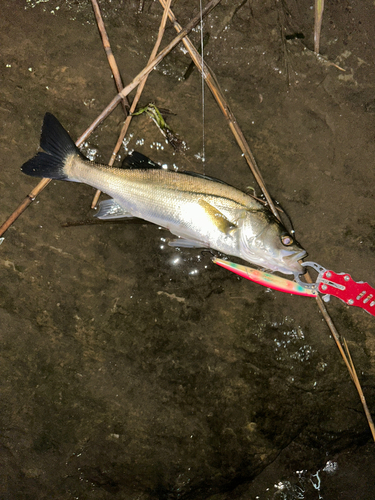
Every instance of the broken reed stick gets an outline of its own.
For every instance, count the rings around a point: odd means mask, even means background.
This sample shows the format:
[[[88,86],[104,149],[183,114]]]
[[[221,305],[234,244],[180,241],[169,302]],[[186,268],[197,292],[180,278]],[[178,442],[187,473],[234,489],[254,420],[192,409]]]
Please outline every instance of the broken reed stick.
[[[110,44],[109,40],[102,17],[100,9],[97,0],[91,0],[97,24],[107,58],[114,78],[117,90],[119,93],[123,89],[123,85],[120,73],[113,53]],[[128,114],[128,111],[130,104],[126,95],[121,102],[125,116],[125,118]]]
[[[262,176],[258,167],[255,159],[245,138],[231,109],[222,92],[213,72],[206,63],[202,61],[202,57],[187,36],[182,41],[188,51],[190,56],[200,72],[223,113],[236,140],[255,178],[262,191],[273,214],[280,220],[280,218],[272,200],[267,190]],[[169,9],[169,17],[177,32],[181,33],[182,29],[171,9]],[[166,5],[166,0],[159,0],[164,9]]]
[[[203,76],[214,97],[223,113],[251,169],[253,174],[259,185],[274,215],[280,220],[278,213],[268,192],[255,160],[252,154],[249,146],[242,132],[234,115],[224,97],[221,91],[215,76],[208,66],[203,62],[201,57],[188,37],[184,37],[183,42],[193,61]],[[317,296],[316,298],[318,306],[333,336],[345,363],[358,391],[371,431],[375,441],[374,425],[359,381],[355,371],[351,366],[341,344],[339,335],[321,297]],[[169,9],[169,17],[177,32],[181,29],[172,11]],[[313,283],[310,275],[307,271],[306,276],[306,281]],[[163,7],[165,8],[165,0],[159,0]]]
[[[119,93],[94,121],[84,133],[77,139],[76,144],[79,147],[89,136],[95,129],[116,107],[123,97],[127,96],[141,81],[147,75],[158,65],[161,61],[200,21],[201,17],[209,13],[222,0],[211,0],[199,14],[195,16],[181,32],[156,56],[154,60],[150,63],[134,78],[132,82]],[[3,224],[0,228],[0,238],[14,222],[35,199],[42,190],[47,186],[51,179],[42,179],[36,187],[28,194],[24,200],[19,206]]]
[[[15,221],[26,209],[35,199],[38,194],[46,187],[51,180],[44,178],[39,183],[25,198],[24,200],[18,207],[11,215],[2,225],[0,228],[0,238],[4,234]]]
[[[360,396],[366,415],[372,434],[374,440],[375,442],[375,428],[373,420],[367,406],[366,400],[361,388],[359,380],[355,368],[354,363],[353,363],[347,342],[345,338],[343,338],[344,345],[349,361],[351,371],[350,372],[354,383]]]
[[[118,152],[121,146],[130,124],[132,119],[132,114],[135,110],[147,80],[148,76],[147,74],[140,83],[137,88],[136,94],[133,100],[129,111],[129,115],[127,116],[125,121],[120,132],[119,137],[116,144],[108,164],[110,166],[112,166],[116,158]],[[159,27],[158,36],[149,58],[149,63],[154,59],[160,46],[163,37],[168,16],[168,11],[172,0],[168,0],[165,8],[163,14]],[[100,190],[97,190],[92,201],[91,206],[92,209],[95,208],[98,202],[101,192]],[[94,2],[97,0],[91,0]]]
[[[314,51],[317,55],[319,54],[320,46],[320,39],[322,20],[324,8],[324,0],[315,0],[314,24]]]
[[[123,89],[123,85],[121,76],[113,53],[111,49],[109,40],[102,17],[100,9],[97,0],[91,0],[97,24],[102,41],[104,49],[106,53],[107,57],[116,85],[117,90],[119,93]],[[128,99],[126,95],[121,102],[126,119],[129,116],[128,111],[131,106]],[[100,192],[101,191],[97,190],[92,203],[91,208],[95,207],[100,196]],[[116,155],[112,155],[108,165],[112,166],[115,160]]]

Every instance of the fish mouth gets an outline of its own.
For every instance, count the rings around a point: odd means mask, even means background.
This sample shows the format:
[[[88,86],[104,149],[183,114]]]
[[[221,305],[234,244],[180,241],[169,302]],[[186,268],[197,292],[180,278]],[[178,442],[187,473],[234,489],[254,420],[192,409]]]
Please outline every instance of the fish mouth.
[[[305,273],[305,269],[299,261],[305,257],[306,257],[307,253],[304,249],[297,253],[294,252],[289,255],[283,256],[282,260],[285,265],[284,273],[289,274],[300,275]]]

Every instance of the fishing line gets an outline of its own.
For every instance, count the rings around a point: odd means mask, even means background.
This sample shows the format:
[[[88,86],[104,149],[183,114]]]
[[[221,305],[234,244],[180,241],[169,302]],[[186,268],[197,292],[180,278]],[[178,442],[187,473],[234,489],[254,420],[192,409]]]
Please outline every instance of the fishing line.
[[[205,158],[206,160],[205,151],[205,90],[204,67],[204,50],[203,27],[202,3],[202,0],[200,0],[200,34],[201,56],[201,70],[202,102],[202,157],[201,157],[203,164],[203,172],[205,175]]]

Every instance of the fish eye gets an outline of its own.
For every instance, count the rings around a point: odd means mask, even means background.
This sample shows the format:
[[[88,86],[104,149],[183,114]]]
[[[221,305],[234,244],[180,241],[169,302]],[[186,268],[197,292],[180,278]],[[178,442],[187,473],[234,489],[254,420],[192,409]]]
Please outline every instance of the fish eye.
[[[293,239],[290,235],[286,234],[281,237],[281,242],[282,240],[283,245],[288,246],[292,245],[293,243]]]

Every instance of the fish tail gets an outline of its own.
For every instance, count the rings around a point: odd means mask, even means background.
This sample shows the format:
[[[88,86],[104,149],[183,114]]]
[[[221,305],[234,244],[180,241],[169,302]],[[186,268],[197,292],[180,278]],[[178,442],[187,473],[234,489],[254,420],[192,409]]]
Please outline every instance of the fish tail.
[[[71,180],[64,170],[66,162],[69,156],[76,155],[83,157],[72,139],[56,117],[49,113],[45,113],[40,140],[40,145],[44,152],[40,152],[31,159],[22,165],[21,170],[26,174],[31,176],[55,179],[64,180]]]

